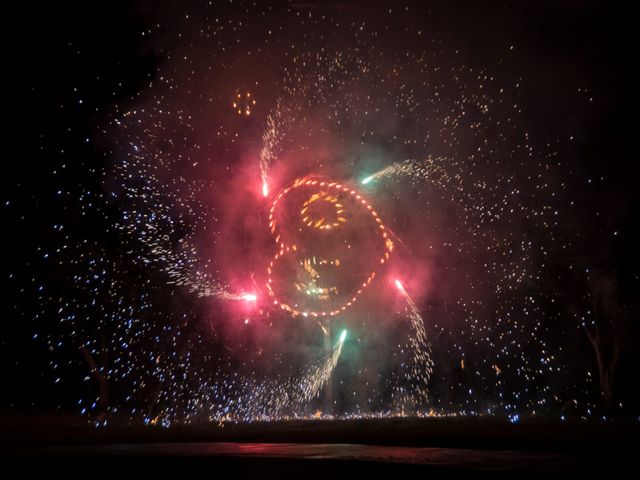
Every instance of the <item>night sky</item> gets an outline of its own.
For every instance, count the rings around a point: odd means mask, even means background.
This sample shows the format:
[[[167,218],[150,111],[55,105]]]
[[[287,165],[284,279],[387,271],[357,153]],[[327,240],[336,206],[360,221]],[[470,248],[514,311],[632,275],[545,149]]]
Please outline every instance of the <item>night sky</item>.
[[[167,424],[203,418],[275,418],[330,413],[340,415],[441,414],[574,417],[637,416],[640,403],[634,391],[640,262],[636,221],[638,198],[633,136],[636,129],[635,33],[630,12],[612,6],[578,2],[521,3],[413,2],[219,2],[178,5],[136,2],[128,6],[78,4],[66,7],[25,3],[5,11],[4,126],[2,313],[0,352],[3,411],[64,412],[93,416],[102,413]],[[285,189],[301,178],[315,182],[291,194]],[[344,192],[320,183],[345,185]],[[355,194],[369,202],[355,205]]]

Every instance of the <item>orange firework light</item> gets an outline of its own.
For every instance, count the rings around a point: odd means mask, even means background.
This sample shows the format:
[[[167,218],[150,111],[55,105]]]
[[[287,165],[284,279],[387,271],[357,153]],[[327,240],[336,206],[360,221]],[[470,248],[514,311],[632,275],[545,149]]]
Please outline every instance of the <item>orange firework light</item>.
[[[267,290],[275,305],[294,315],[317,317],[331,317],[342,313],[355,303],[364,290],[372,283],[379,268],[388,260],[394,246],[378,214],[360,193],[348,186],[311,177],[298,179],[280,192],[273,201],[269,213],[269,226],[278,248],[268,267]]]
[[[253,107],[255,107],[256,103],[250,92],[241,93],[237,91],[234,100],[232,103],[233,108],[238,115],[242,115],[247,116],[251,115]]]

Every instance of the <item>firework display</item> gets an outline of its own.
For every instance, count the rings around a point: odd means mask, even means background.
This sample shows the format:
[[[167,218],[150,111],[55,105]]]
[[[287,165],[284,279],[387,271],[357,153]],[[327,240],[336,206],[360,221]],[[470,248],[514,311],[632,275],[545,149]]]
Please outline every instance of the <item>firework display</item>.
[[[53,225],[57,240],[37,248],[38,261],[56,271],[56,277],[46,277],[38,263],[25,288],[35,299],[33,343],[48,354],[52,382],[83,385],[73,407],[91,419],[103,412],[153,424],[268,420],[293,418],[416,415],[516,415],[577,403],[558,380],[567,371],[567,340],[576,333],[558,324],[587,317],[591,305],[586,296],[572,312],[560,308],[558,290],[549,280],[554,258],[571,256],[577,236],[566,228],[575,205],[571,191],[578,175],[560,153],[568,139],[551,137],[543,127],[535,127],[522,105],[529,81],[503,66],[516,61],[512,44],[501,46],[499,61],[480,65],[439,33],[429,33],[429,21],[414,20],[413,7],[385,9],[378,25],[354,17],[349,21],[296,4],[278,8],[243,5],[210,6],[197,18],[185,16],[169,34],[159,26],[144,30],[144,40],[159,50],[154,68],[130,95],[101,113],[93,132],[104,166],[82,165],[96,180],[92,186],[56,188],[56,195],[73,205]],[[89,216],[105,227],[96,234],[66,232]],[[153,43],[161,31],[175,41]]]
[[[252,97],[251,92],[240,93],[236,93],[232,106],[238,115],[244,115],[248,116],[251,115],[252,111],[256,104],[256,100]]]
[[[269,215],[269,226],[280,249],[268,266],[268,292],[282,309],[296,315],[319,317],[335,316],[347,310],[373,281],[378,267],[388,261],[393,245],[378,215],[362,196],[354,190],[335,182],[301,178],[282,191],[274,200]],[[368,225],[363,223],[357,216],[369,216]],[[379,238],[376,243],[369,240],[371,236]],[[308,228],[302,230],[300,223]],[[303,208],[297,213],[300,204]]]

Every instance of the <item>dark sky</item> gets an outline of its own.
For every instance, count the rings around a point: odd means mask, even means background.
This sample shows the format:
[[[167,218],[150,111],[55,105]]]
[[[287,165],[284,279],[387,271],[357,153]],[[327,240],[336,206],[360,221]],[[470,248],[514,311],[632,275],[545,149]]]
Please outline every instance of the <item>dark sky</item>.
[[[142,1],[119,7],[110,2],[82,2],[64,7],[50,3],[15,2],[4,8],[3,42],[4,54],[2,110],[5,114],[2,195],[3,254],[2,279],[4,295],[0,336],[0,373],[4,384],[1,408],[72,408],[80,387],[56,385],[47,348],[32,337],[56,322],[56,311],[41,307],[40,285],[56,284],[54,295],[64,295],[73,271],[43,263],[42,251],[64,243],[97,242],[106,258],[119,259],[124,246],[110,227],[117,216],[117,205],[75,201],[81,197],[106,190],[103,173],[115,162],[109,138],[100,132],[111,120],[115,104],[122,111],[136,103],[132,98],[157,76],[168,55],[184,47],[176,33],[184,28],[182,17],[188,11],[197,25],[206,24],[205,8],[197,3],[187,8]],[[507,45],[517,47],[500,73],[503,83],[522,81],[521,95],[527,131],[544,138],[576,139],[557,146],[558,155],[566,162],[574,178],[592,179],[563,192],[581,205],[572,218],[570,228],[585,232],[573,254],[577,260],[586,258],[616,284],[616,302],[633,318],[637,318],[640,263],[636,219],[638,205],[635,144],[638,100],[635,67],[637,29],[630,8],[589,2],[435,2],[427,9],[422,2],[410,2],[417,23],[427,23],[448,50],[459,50],[466,64],[477,67],[499,65]],[[364,19],[374,27],[388,24],[400,33],[408,19],[388,15],[386,6],[371,7],[368,2],[330,2],[274,3],[275,18],[286,23],[287,11],[330,15],[347,23]],[[263,9],[235,3],[221,7],[222,14],[259,23]],[[621,376],[621,396],[637,407],[629,382],[637,361],[627,352]],[[570,347],[571,354],[594,369],[594,356],[585,337]],[[69,376],[82,378],[82,361]],[[636,326],[631,329],[631,352],[635,351]],[[126,274],[136,279],[140,273],[133,268]],[[64,233],[51,227],[64,223]],[[153,28],[153,36],[140,34]],[[68,193],[57,198],[58,189]]]

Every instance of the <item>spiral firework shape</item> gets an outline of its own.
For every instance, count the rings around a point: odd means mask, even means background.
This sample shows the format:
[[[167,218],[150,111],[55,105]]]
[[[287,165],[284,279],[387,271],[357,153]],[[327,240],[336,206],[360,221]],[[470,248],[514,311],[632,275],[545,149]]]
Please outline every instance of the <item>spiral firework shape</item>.
[[[273,200],[269,213],[269,227],[278,248],[267,269],[267,290],[275,305],[296,316],[311,317],[333,317],[345,311],[352,306],[373,281],[379,268],[387,262],[393,249],[393,243],[389,237],[388,231],[378,214],[362,195],[352,188],[336,182],[306,177],[296,180],[282,190]]]

